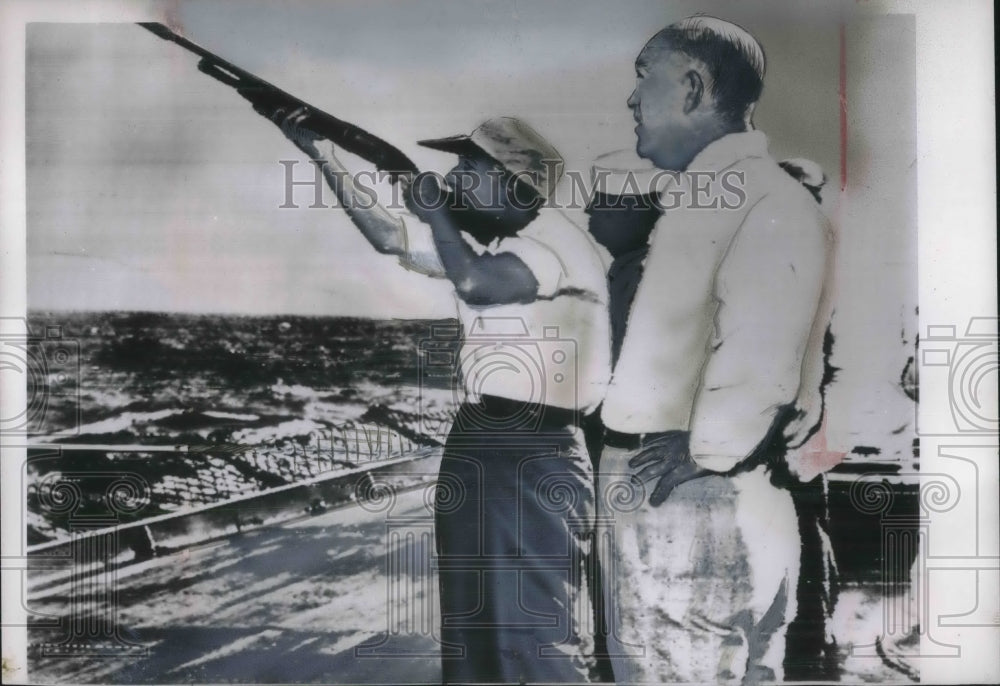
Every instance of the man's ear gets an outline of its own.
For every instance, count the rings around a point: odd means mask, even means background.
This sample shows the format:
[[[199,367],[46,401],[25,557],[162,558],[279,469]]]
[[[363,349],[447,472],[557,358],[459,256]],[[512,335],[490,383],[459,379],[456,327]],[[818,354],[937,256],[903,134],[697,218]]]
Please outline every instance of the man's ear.
[[[702,76],[698,71],[692,69],[687,71],[684,77],[685,84],[687,88],[687,93],[685,100],[684,113],[689,114],[698,108],[701,103],[704,96],[704,82]]]

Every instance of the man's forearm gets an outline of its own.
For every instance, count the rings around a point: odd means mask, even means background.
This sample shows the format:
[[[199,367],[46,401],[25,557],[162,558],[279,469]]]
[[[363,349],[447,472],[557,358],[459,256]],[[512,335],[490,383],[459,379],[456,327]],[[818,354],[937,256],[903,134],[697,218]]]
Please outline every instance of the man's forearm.
[[[331,144],[323,142],[327,145],[320,147],[320,156],[313,156],[313,162],[319,165],[325,179],[345,211],[367,240],[381,253],[398,255],[404,253],[405,245],[403,224],[392,216],[370,196],[361,196],[349,173],[333,153]]]
[[[479,258],[470,245],[463,239],[460,231],[446,210],[442,208],[431,212],[426,218],[432,230],[433,240],[442,264],[448,277],[454,284],[461,294],[463,289],[478,281],[476,273],[476,262]]]
[[[468,304],[481,306],[531,302],[537,297],[539,284],[529,267],[513,253],[477,254],[463,238],[450,213],[443,209],[434,211],[425,216],[425,220],[430,224],[436,249],[445,273],[454,285],[458,296]]]

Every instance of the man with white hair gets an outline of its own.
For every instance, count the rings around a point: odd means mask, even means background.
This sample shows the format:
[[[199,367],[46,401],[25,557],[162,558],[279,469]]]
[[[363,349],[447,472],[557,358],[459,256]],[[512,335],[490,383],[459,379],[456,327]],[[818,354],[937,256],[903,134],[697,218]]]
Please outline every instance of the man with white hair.
[[[599,524],[608,528],[600,547],[610,623],[608,641],[617,682],[754,682],[781,678],[786,624],[794,616],[800,541],[791,494],[780,486],[790,477],[784,453],[814,431],[820,409],[815,370],[826,324],[820,304],[833,236],[813,197],[769,156],[765,134],[752,129],[751,116],[763,87],[765,60],[761,45],[739,25],[699,15],[665,27],[648,42],[636,60],[637,83],[628,101],[636,119],[637,152],[667,174],[659,196],[665,211],[655,228],[601,416],[606,429],[599,470]]]

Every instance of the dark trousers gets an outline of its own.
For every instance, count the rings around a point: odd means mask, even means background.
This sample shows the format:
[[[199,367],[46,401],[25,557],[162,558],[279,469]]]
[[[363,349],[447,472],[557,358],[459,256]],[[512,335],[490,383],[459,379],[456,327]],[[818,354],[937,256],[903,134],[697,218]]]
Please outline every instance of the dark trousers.
[[[461,406],[442,458],[435,512],[441,603],[443,681],[447,682],[589,682],[593,667],[592,620],[586,566],[594,528],[593,474],[580,430],[572,424],[571,413],[487,397],[482,403]]]
[[[839,579],[829,539],[829,508],[826,476],[822,475],[809,482],[793,484],[790,488],[798,519],[802,551],[797,603],[798,612],[788,631],[788,644],[784,666],[786,678],[790,680],[836,679],[839,673],[837,647],[827,628],[836,603]]]

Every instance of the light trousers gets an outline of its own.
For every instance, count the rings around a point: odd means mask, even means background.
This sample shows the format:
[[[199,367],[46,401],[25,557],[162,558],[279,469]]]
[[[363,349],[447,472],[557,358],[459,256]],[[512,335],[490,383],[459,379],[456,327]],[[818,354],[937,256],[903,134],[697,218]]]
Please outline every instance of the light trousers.
[[[790,493],[772,485],[763,467],[735,476],[711,475],[679,485],[659,508],[648,505],[648,492],[656,483],[636,488],[630,480],[634,471],[627,463],[638,452],[605,446],[599,465],[597,485],[598,516],[597,537],[605,594],[604,620],[615,678],[618,683],[708,683],[731,682],[755,683],[782,679],[786,628],[795,614],[800,547],[796,515]]]

